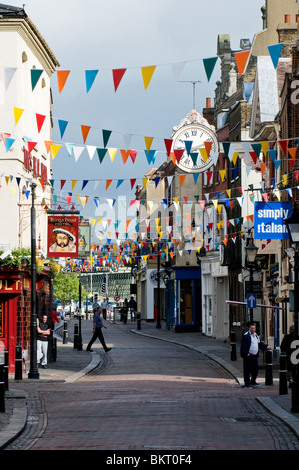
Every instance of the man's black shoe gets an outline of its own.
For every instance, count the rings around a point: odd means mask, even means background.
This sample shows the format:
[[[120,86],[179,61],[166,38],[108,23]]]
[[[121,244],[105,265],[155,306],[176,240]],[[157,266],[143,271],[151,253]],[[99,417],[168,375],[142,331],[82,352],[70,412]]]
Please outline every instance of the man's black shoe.
[[[95,351],[91,349],[86,349],[86,351],[93,352]]]
[[[110,351],[111,349],[112,348],[107,348],[105,351],[106,353]]]

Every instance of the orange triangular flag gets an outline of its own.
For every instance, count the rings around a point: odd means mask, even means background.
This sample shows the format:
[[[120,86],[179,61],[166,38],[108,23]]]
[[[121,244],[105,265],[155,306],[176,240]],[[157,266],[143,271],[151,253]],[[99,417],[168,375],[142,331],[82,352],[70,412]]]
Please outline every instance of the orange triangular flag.
[[[261,166],[261,171],[262,177],[267,166],[267,163],[261,163],[260,168]]]
[[[82,133],[84,144],[86,141],[87,137],[90,130],[90,126],[82,125],[81,126]]]
[[[112,181],[112,179],[108,180],[106,180],[106,191],[108,189]]]
[[[131,150],[126,151],[126,150],[123,149],[121,150],[120,151],[123,161],[124,165],[126,163],[131,151]]]
[[[288,151],[290,154],[293,160],[295,161],[297,148],[290,148],[292,149],[288,149]]]
[[[235,53],[235,57],[239,74],[239,76],[242,76],[243,73],[249,56],[251,51],[249,49],[248,51],[244,51]]]
[[[57,71],[57,76],[58,86],[59,94],[61,93],[65,85],[67,79],[70,73],[70,71],[68,70],[64,71]]]
[[[55,142],[53,141],[44,141],[44,142],[46,149],[47,153],[49,153],[51,145]]]
[[[180,181],[181,187],[183,185],[186,175],[180,175]]]
[[[208,141],[207,141],[205,142],[204,143],[205,147],[208,157],[209,157],[213,143]]]

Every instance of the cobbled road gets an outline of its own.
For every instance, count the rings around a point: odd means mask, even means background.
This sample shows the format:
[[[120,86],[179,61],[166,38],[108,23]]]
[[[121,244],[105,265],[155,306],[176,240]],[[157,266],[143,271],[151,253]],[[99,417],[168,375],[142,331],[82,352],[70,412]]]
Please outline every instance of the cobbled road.
[[[16,385],[28,393],[28,419],[24,432],[4,450],[97,450],[122,451],[141,451],[185,454],[200,450],[299,450],[298,439],[287,426],[266,411],[254,397],[269,395],[269,389],[264,388],[249,390],[243,389],[220,367],[199,353],[177,345],[133,334],[126,325],[112,324],[103,332],[107,342],[113,348],[108,354],[104,353],[98,341],[94,344],[95,354],[100,354],[102,360],[97,368],[74,383],[24,383]],[[91,328],[90,323],[86,321],[82,333],[84,344],[89,341]]]

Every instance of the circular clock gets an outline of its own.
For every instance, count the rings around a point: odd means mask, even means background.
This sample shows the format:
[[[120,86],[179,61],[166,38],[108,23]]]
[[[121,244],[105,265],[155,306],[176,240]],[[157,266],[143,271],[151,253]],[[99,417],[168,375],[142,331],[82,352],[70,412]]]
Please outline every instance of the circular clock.
[[[182,127],[177,130],[172,137],[172,153],[175,150],[184,150],[184,151],[177,164],[179,168],[186,172],[196,172],[198,173],[204,171],[213,164],[211,154],[218,152],[218,143],[217,138],[212,130],[202,124],[189,124]],[[205,142],[209,142],[212,143],[208,159],[201,153],[199,149],[205,149]]]

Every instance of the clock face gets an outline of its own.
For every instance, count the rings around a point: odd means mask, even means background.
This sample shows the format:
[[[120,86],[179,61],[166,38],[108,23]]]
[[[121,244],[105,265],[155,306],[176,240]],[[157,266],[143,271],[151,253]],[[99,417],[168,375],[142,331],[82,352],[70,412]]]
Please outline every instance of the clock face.
[[[184,151],[177,165],[184,171],[189,172],[200,172],[204,171],[212,165],[213,163],[211,156],[207,158],[201,153],[199,149],[205,149],[205,142],[209,142],[212,143],[211,149],[209,155],[218,151],[218,143],[215,134],[208,128],[202,125],[196,124],[189,124],[191,125],[186,125],[176,131],[172,138],[173,139],[172,148],[172,152],[175,150],[184,150]]]

